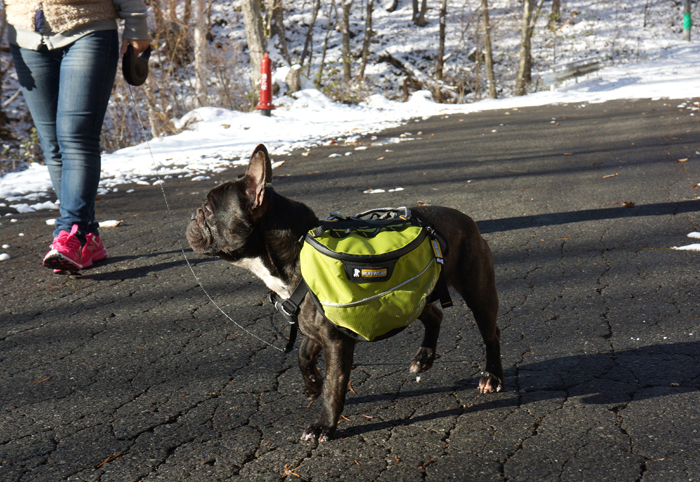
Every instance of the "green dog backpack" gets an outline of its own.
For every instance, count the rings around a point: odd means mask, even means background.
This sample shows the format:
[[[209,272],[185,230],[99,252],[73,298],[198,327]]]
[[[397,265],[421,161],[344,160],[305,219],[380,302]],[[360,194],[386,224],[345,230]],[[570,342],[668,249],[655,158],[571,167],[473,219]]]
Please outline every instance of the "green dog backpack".
[[[418,318],[427,303],[440,299],[443,306],[451,306],[446,285],[442,276],[443,251],[447,248],[438,233],[430,225],[423,223],[407,207],[377,209],[346,217],[335,213],[306,234],[300,256],[301,275],[316,305],[331,322],[359,340],[373,341],[385,338],[405,328]],[[296,291],[290,299],[296,299],[298,304],[302,298]],[[298,309],[295,305],[291,305],[289,311]]]

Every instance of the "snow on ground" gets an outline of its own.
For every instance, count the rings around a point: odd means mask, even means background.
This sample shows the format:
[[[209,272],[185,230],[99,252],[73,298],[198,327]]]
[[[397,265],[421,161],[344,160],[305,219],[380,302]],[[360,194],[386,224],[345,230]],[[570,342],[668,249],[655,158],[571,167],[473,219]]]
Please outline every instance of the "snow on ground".
[[[366,147],[352,145],[354,138],[371,134],[387,128],[400,125],[410,119],[449,114],[468,113],[493,109],[517,108],[557,103],[582,103],[601,102],[618,99],[653,98],[681,99],[678,107],[694,110],[700,109],[691,99],[700,97],[700,44],[678,43],[661,52],[658,59],[604,69],[586,79],[566,85],[555,91],[542,91],[525,96],[483,101],[466,104],[437,104],[427,91],[416,91],[407,102],[395,102],[376,94],[360,105],[336,104],[308,83],[294,98],[285,96],[274,99],[276,107],[271,117],[211,107],[196,109],[177,122],[189,127],[178,135],[156,139],[103,156],[102,175],[99,194],[104,196],[129,184],[128,194],[140,186],[166,182],[172,177],[189,178],[194,182],[209,179],[207,174],[247,163],[249,155],[258,143],[265,142],[277,166],[283,162],[283,156],[295,151],[336,140],[338,158],[352,150]],[[56,203],[45,199],[53,196],[49,176],[45,165],[32,164],[28,170],[7,174],[0,179],[0,197],[6,200],[0,206],[13,208],[18,213],[57,208]],[[284,79],[288,69],[279,69],[274,75],[277,80]],[[699,244],[674,249],[700,249]],[[397,138],[388,142],[400,142],[405,139]],[[5,215],[15,217],[13,212]]]
[[[700,107],[686,100],[700,97],[700,44],[679,44],[665,50],[658,60],[607,68],[585,80],[562,87],[555,91],[542,91],[525,96],[483,101],[467,104],[437,104],[426,90],[415,92],[407,102],[395,102],[376,94],[360,105],[336,104],[309,84],[293,98],[286,96],[273,100],[277,107],[271,117],[210,107],[195,109],[177,122],[189,127],[178,135],[156,139],[103,156],[100,190],[101,196],[124,185],[150,185],[174,177],[187,177],[195,181],[208,179],[207,173],[215,172],[246,163],[249,155],[258,143],[264,142],[277,162],[283,160],[283,156],[294,151],[340,139],[337,154],[341,156],[353,148],[352,138],[400,125],[413,118],[550,104],[601,102],[616,99],[657,98],[682,99],[678,106],[700,111]],[[51,184],[46,166],[32,164],[28,170],[7,174],[0,179],[0,198],[4,198],[9,206],[20,212],[44,209],[57,209],[52,201],[35,202],[50,196]],[[275,71],[275,79],[284,79],[289,68]]]
[[[700,251],[700,244],[696,243],[697,244],[693,244],[679,247],[675,247],[672,249],[679,250],[685,250]],[[700,239],[700,232],[692,232],[688,234],[688,238],[693,238]]]

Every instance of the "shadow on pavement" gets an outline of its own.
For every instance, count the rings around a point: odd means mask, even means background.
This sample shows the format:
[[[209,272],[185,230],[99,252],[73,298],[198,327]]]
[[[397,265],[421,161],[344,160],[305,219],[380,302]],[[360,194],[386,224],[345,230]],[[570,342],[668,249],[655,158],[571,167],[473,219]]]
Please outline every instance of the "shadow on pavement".
[[[505,369],[506,387],[511,392],[516,389],[513,385],[513,380],[517,375],[521,396],[508,398],[479,397],[484,403],[432,413],[406,419],[396,419],[354,426],[338,432],[337,437],[342,438],[399,426],[406,426],[425,421],[506,407],[520,406],[549,399],[580,397],[583,404],[617,406],[636,401],[683,393],[700,391],[700,342],[682,343],[646,346],[613,354],[609,353],[587,354],[564,357],[553,356],[547,360]],[[459,381],[456,386],[434,387],[424,389],[347,398],[346,405],[354,405],[379,401],[393,401],[440,392],[450,392],[476,390],[477,378]]]
[[[507,218],[477,221],[477,225],[482,234],[544,226],[567,224],[579,222],[646,216],[673,215],[683,213],[700,211],[700,200],[686,201],[643,205],[630,208],[622,207],[603,209],[594,209],[569,212]]]
[[[100,281],[105,281],[131,279],[143,277],[153,273],[164,271],[174,267],[186,265],[185,259],[180,256],[176,261],[141,266],[123,269],[119,268],[113,271],[90,274],[80,274],[79,278]],[[95,263],[95,266],[107,266],[126,262],[130,260],[143,258],[146,256],[153,256],[167,254],[172,252],[167,253],[158,253],[151,255],[123,256],[111,257],[99,262]],[[195,266],[201,263],[207,263],[220,260],[218,258],[206,258],[194,260],[190,259],[190,263]],[[180,253],[180,250],[171,253]]]

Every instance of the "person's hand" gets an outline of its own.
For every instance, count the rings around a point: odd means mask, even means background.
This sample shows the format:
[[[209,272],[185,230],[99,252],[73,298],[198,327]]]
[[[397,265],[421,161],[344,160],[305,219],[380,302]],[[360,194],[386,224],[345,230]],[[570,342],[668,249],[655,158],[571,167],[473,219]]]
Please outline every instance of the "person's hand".
[[[133,47],[134,57],[137,57],[150,46],[150,40],[132,39],[122,39],[120,54],[123,55],[126,51],[129,44]]]

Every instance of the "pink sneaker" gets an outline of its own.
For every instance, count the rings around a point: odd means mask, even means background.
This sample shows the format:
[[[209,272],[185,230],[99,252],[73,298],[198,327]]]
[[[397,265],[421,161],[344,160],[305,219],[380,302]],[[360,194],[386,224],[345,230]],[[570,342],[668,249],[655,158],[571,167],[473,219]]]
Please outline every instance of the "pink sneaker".
[[[44,258],[43,263],[45,267],[53,269],[75,271],[83,268],[83,263],[80,240],[76,236],[78,229],[78,225],[74,224],[70,232],[61,231],[59,235],[54,240],[51,246],[51,249]]]
[[[91,233],[88,233],[86,237],[86,243],[82,249],[82,256],[83,268],[86,268],[90,266],[95,262],[105,259],[107,255],[107,252],[99,236]]]

